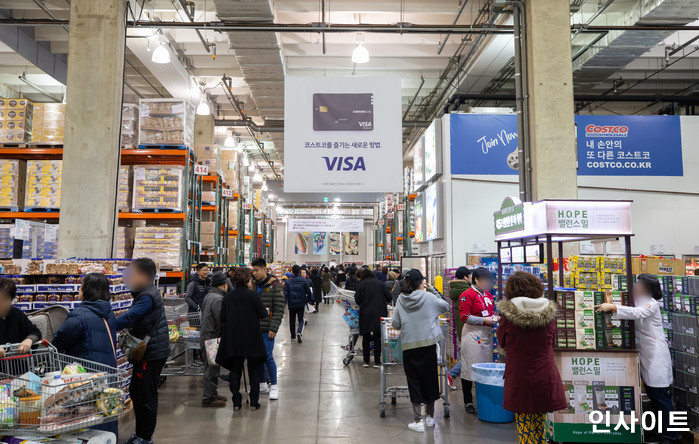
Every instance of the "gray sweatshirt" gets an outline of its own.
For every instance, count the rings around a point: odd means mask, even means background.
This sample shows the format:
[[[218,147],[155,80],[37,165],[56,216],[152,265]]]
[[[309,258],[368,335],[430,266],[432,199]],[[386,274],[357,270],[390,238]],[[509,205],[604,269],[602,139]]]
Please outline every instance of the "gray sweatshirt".
[[[401,331],[402,350],[406,350],[433,345],[439,342],[443,337],[438,317],[450,310],[447,302],[433,294],[422,290],[417,290],[410,294],[400,294],[393,314],[392,323],[393,328]]]

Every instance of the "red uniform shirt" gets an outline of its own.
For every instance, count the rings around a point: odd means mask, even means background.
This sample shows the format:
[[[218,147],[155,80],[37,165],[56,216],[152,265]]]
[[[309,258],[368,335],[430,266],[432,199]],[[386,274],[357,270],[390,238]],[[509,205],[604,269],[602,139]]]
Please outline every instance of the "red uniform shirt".
[[[495,306],[493,300],[493,296],[487,292],[479,292],[473,286],[461,294],[459,300],[459,311],[460,317],[463,322],[471,315],[478,317],[486,317],[494,315]]]

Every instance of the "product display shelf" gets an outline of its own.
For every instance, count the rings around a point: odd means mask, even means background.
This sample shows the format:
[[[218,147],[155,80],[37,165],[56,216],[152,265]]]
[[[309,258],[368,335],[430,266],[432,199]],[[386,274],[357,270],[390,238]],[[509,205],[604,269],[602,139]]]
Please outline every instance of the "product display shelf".
[[[39,160],[62,160],[63,149],[62,146],[57,146],[49,148],[0,148],[0,159]]]
[[[228,249],[229,230],[228,226],[229,206],[229,199],[223,196],[223,191],[225,187],[222,180],[219,176],[203,176],[202,180],[204,184],[208,183],[214,185],[213,191],[216,197],[215,205],[202,206],[203,211],[207,211],[214,212],[213,216],[214,228],[214,244],[212,248],[206,250],[202,250],[201,255],[206,262],[212,262],[217,266],[228,263],[229,250]]]

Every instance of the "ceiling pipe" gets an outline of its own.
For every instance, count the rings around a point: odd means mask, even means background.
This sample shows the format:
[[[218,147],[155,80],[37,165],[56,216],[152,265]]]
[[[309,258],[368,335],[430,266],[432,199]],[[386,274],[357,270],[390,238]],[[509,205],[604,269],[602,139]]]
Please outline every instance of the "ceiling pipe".
[[[645,95],[615,95],[593,94],[574,94],[574,101],[599,102],[656,102],[686,104],[699,104],[699,97],[695,96],[686,96],[664,95],[659,94],[655,95],[651,94]],[[445,108],[450,107],[456,104],[462,104],[469,100],[479,100],[505,102],[514,102],[517,96],[510,94],[481,94],[461,93],[452,95],[449,99]]]
[[[189,19],[190,23],[194,22],[194,2],[188,2],[184,0],[178,0],[179,6],[184,10],[185,16]],[[195,30],[199,38],[207,53],[211,53],[209,42],[205,39],[200,30]]]
[[[411,109],[418,97],[424,85],[425,81],[424,77],[421,74],[421,81],[418,88],[416,92],[412,98],[409,102],[404,113],[403,114],[403,120],[405,123],[405,121],[408,116]]]
[[[462,3],[453,22],[453,25],[456,25],[462,14],[468,2],[468,0],[462,0]],[[451,34],[447,34],[441,43],[438,49],[437,54],[438,55],[440,55],[444,48]]]
[[[598,9],[589,19],[585,21],[584,25],[586,26],[589,25],[603,13],[615,0],[607,0],[607,2]],[[571,40],[575,38],[581,31],[582,28],[577,28],[571,37]]]
[[[27,79],[24,73],[22,75],[18,76],[19,80],[20,80],[26,84],[39,92],[45,96],[49,98],[55,102],[59,103],[63,101],[63,98],[60,99],[55,97],[42,88],[36,85]]]
[[[45,4],[45,0],[34,0],[34,3],[45,13],[54,20],[59,20],[57,16],[51,12]],[[61,27],[67,32],[69,32],[69,29],[67,25]]]

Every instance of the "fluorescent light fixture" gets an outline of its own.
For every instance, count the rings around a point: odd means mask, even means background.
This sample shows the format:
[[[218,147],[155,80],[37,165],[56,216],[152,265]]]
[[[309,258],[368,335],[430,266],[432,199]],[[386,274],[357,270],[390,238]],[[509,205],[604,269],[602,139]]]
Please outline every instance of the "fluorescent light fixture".
[[[152,57],[151,58],[152,62],[161,64],[165,64],[170,63],[171,60],[170,53],[164,42],[160,42],[159,44],[152,53]]]
[[[232,148],[236,147],[236,142],[232,134],[232,131],[229,129],[227,132],[227,136],[224,142],[224,147],[232,147]]]
[[[207,101],[206,95],[202,93],[199,104],[197,107],[196,112],[197,115],[210,115],[211,111]]]
[[[263,179],[260,173],[256,171],[253,176],[252,180],[254,181],[252,182],[259,182],[263,181]]]
[[[353,51],[352,56],[352,62],[358,64],[362,64],[366,63],[370,61],[370,57],[367,48],[363,46],[363,42],[358,41],[356,46]]]
[[[341,202],[341,199],[338,197],[337,197],[333,200],[336,202]]]

